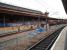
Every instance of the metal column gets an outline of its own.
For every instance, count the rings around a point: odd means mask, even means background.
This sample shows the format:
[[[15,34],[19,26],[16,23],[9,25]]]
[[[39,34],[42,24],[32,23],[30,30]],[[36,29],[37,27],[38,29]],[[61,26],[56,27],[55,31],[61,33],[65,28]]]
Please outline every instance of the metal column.
[[[5,28],[5,15],[3,19],[4,26]]]
[[[47,29],[47,17],[46,19],[46,31]]]

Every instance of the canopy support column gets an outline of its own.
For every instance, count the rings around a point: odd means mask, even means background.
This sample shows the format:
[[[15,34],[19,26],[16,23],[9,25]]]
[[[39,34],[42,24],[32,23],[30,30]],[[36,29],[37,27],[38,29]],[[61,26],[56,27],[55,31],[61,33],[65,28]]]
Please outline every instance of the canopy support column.
[[[5,28],[5,15],[3,19],[4,26]]]
[[[47,29],[47,18],[46,20],[46,31]]]

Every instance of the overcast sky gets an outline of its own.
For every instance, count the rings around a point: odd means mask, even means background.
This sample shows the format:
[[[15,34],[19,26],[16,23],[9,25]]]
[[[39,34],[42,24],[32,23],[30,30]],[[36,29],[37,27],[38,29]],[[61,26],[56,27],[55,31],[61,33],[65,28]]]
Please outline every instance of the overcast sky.
[[[58,18],[60,18],[67,19],[67,15],[66,14],[63,6],[61,0],[0,0],[0,2],[1,2],[13,5],[27,8],[36,10],[40,11],[44,13],[46,12],[46,9],[49,13],[49,17]]]

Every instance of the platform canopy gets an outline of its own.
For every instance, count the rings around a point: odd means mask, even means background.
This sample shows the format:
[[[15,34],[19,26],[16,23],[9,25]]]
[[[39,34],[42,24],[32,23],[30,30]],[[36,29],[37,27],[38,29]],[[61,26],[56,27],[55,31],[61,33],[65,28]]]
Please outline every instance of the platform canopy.
[[[35,16],[33,17],[37,16],[37,17],[43,14],[41,13],[43,12],[39,11],[33,10],[21,7],[13,6],[14,5],[9,5],[4,3],[0,3],[0,13],[4,13],[13,14],[20,15],[31,16]]]
[[[0,2],[0,13],[5,13],[15,15],[28,16],[34,17],[38,17],[47,19],[58,20],[55,18],[51,18],[47,16],[46,18],[46,15],[41,12],[42,11],[33,10],[21,7],[11,5],[3,3]]]
[[[67,0],[62,0],[63,5],[66,12],[67,15]]]

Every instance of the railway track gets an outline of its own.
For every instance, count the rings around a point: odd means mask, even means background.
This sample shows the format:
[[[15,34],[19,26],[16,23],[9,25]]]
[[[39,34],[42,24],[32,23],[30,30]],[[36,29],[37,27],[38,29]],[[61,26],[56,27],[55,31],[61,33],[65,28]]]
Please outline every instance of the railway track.
[[[49,36],[36,44],[26,50],[50,50],[51,47],[59,35],[61,31],[64,27],[63,27],[59,29],[54,32]]]

